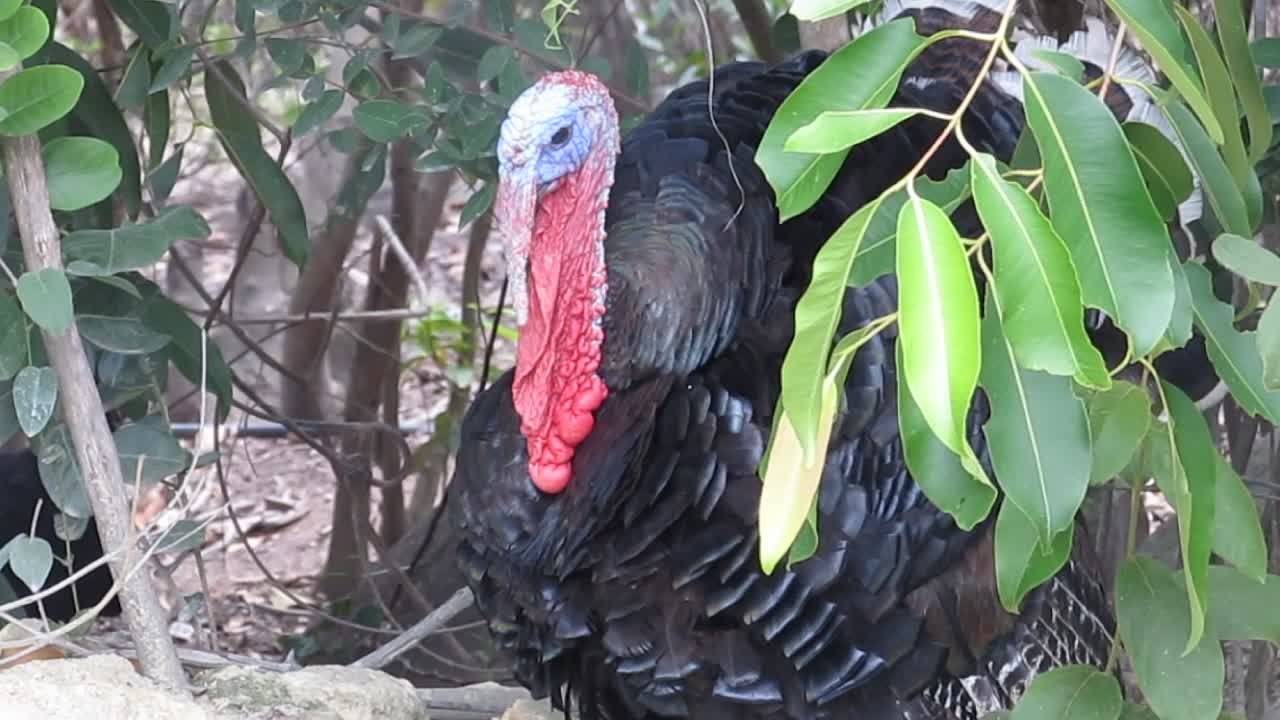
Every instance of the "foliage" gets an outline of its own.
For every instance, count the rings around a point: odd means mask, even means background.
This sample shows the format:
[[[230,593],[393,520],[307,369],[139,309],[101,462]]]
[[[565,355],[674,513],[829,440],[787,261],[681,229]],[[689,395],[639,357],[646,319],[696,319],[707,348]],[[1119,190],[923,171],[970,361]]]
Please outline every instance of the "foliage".
[[[793,562],[814,552],[813,504],[843,367],[849,360],[831,347],[865,340],[865,329],[836,338],[843,289],[896,270],[901,306],[873,329],[897,322],[899,422],[909,468],[931,500],[968,528],[988,517],[998,486],[1004,497],[995,526],[995,565],[1001,601],[1010,611],[1067,562],[1077,513],[1089,485],[1154,480],[1176,510],[1182,562],[1176,573],[1146,558],[1129,558],[1118,579],[1119,634],[1150,706],[1161,718],[1214,718],[1221,707],[1223,670],[1219,640],[1274,637],[1274,607],[1257,507],[1217,445],[1199,407],[1156,372],[1155,358],[1185,346],[1195,332],[1204,338],[1212,364],[1239,407],[1271,424],[1280,418],[1280,314],[1265,298],[1280,281],[1280,258],[1253,239],[1264,221],[1265,187],[1278,153],[1267,108],[1257,66],[1274,64],[1280,42],[1268,37],[1249,46],[1240,2],[1215,2],[1215,22],[1207,29],[1180,7],[1143,0],[1107,0],[1168,81],[1165,87],[1109,67],[1107,80],[1083,78],[1080,63],[1041,53],[1034,69],[1016,55],[1007,31],[1013,9],[994,34],[969,34],[990,48],[980,82],[1000,59],[1018,75],[1028,126],[1021,144],[1039,159],[1010,169],[958,134],[967,101],[952,113],[889,105],[899,77],[914,58],[946,34],[921,38],[907,19],[870,30],[833,54],[790,95],[757,154],[785,218],[805,211],[825,191],[850,148],[919,113],[937,117],[971,156],[967,168],[937,183],[916,169],[858,211],[819,251],[811,284],[796,306],[796,334],[784,365],[782,398],[765,465],[760,553],[766,570],[789,553]],[[1037,678],[1014,717],[1118,717],[1124,708],[1112,676],[1071,666]],[[1082,324],[1087,307],[1104,311],[1128,339],[1128,357],[1109,370]],[[1119,121],[1098,95],[1099,85],[1138,87],[1154,99],[1153,115]],[[983,427],[995,472],[990,478],[966,440],[965,420],[976,390],[990,403],[991,418]],[[856,0],[801,0],[791,8],[802,20],[833,16],[863,5]],[[962,238],[950,214],[971,197],[984,232]],[[1251,301],[1240,312],[1214,292],[1216,282],[1233,274]],[[1171,223],[1193,234],[1201,254],[1181,263],[1173,252]],[[1203,218],[1179,217],[1180,206],[1195,191],[1205,198]],[[1142,369],[1142,387],[1115,377],[1130,364]],[[985,281],[984,297],[974,291],[975,266]],[[1209,566],[1214,553],[1235,567]]]

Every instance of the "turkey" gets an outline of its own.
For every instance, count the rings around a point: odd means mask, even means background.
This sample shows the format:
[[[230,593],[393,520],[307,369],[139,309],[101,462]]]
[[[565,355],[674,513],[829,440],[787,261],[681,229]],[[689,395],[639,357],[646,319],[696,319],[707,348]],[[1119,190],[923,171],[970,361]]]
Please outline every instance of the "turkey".
[[[5,548],[13,539],[31,533],[33,517],[39,502],[40,510],[35,526],[35,536],[48,542],[52,549],[55,559],[44,587],[52,587],[64,581],[69,575],[67,567],[61,560],[67,557],[67,543],[57,536],[54,519],[59,510],[46,490],[39,474],[37,457],[30,449],[0,452],[0,582],[0,606],[12,599],[4,595],[4,582],[20,596],[29,595],[27,587],[12,570]],[[71,620],[79,609],[93,608],[110,592],[114,583],[109,567],[102,563],[75,583],[74,590],[68,586],[41,600],[46,617],[51,621],[65,622]],[[78,571],[104,556],[95,521],[91,519],[82,536],[70,543],[70,554],[73,568]],[[121,609],[118,600],[114,597],[104,607],[100,614],[104,616],[120,615]],[[21,615],[24,611],[29,617],[39,617],[39,612],[33,603],[15,614]]]
[[[716,69],[713,86],[702,80],[677,89],[620,143],[614,106],[600,81],[576,70],[547,75],[514,102],[499,141],[500,184],[494,217],[506,243],[509,282],[520,327],[516,366],[478,396],[464,419],[449,510],[462,535],[456,556],[497,644],[513,656],[516,677],[535,694],[585,718],[973,718],[1011,705],[1038,672],[1073,661],[1103,666],[1114,630],[1108,603],[1084,534],[1078,533],[1071,558],[1058,575],[1029,595],[1017,616],[1002,611],[994,586],[990,521],[967,533],[929,501],[907,473],[897,419],[894,333],[886,330],[859,349],[847,379],[818,494],[818,552],[809,559],[766,576],[759,567],[756,519],[761,485],[758,472],[779,395],[780,366],[793,332],[794,304],[806,285],[815,251],[845,217],[909,170],[943,127],[930,117],[909,121],[853,149],[829,190],[810,211],[779,225],[772,191],[752,156],[781,101],[827,56],[812,50],[773,67],[744,61]],[[908,68],[892,103],[951,112],[969,87],[986,45],[959,37],[933,45]],[[1010,158],[1024,123],[1018,98],[995,79],[981,87],[965,121],[966,137],[996,157]],[[890,0],[873,23],[911,14],[923,35],[948,27],[994,30],[997,11],[975,2]],[[839,337],[897,308],[895,279],[886,275],[845,294]],[[1109,103],[1124,118],[1144,110],[1136,91],[1113,85]],[[979,394],[969,416],[970,442],[983,458],[986,405]],[[964,162],[964,152],[950,143],[925,168],[935,178]],[[965,235],[976,236],[975,215],[957,216]]]

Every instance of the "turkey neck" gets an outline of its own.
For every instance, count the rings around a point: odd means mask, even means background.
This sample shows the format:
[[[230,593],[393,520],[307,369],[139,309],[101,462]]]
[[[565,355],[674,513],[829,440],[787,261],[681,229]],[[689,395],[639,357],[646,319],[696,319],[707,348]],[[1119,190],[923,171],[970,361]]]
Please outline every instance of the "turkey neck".
[[[606,273],[604,257],[604,221],[615,161],[609,143],[599,143],[576,172],[564,177],[538,200],[529,246],[528,317],[520,332],[512,396],[528,446],[530,476],[541,491],[559,493],[569,482],[575,448],[589,435],[595,424],[594,414],[609,392],[599,373],[603,343],[602,319],[605,313]]]

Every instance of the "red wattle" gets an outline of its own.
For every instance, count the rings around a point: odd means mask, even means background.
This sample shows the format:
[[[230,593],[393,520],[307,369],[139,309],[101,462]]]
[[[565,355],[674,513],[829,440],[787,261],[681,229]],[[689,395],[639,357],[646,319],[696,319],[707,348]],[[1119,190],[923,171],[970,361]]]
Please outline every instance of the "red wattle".
[[[563,491],[570,481],[575,450],[594,429],[594,414],[608,395],[608,387],[596,373],[600,366],[603,338],[599,322],[604,313],[601,290],[606,276],[601,253],[603,206],[607,193],[600,190],[608,167],[589,158],[583,167],[541,198],[536,209],[529,247],[528,316],[518,339],[513,399],[527,444],[530,478],[540,491],[553,494]]]

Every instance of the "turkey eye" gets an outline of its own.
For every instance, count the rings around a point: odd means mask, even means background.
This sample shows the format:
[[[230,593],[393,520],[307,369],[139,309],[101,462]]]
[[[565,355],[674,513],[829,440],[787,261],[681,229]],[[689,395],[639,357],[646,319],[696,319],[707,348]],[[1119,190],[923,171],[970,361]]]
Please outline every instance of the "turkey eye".
[[[552,145],[558,147],[564,145],[569,139],[571,132],[570,126],[563,126],[553,134],[550,141]]]

